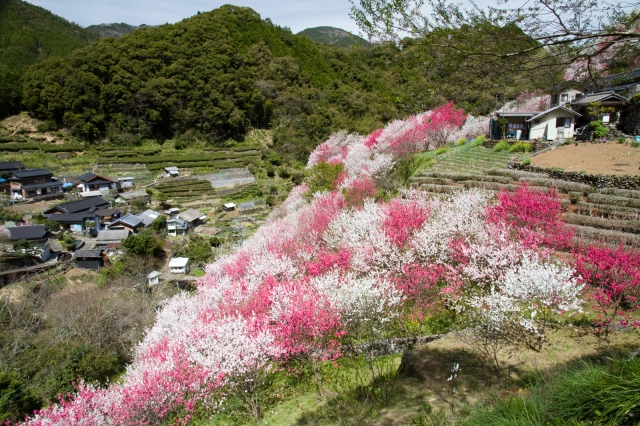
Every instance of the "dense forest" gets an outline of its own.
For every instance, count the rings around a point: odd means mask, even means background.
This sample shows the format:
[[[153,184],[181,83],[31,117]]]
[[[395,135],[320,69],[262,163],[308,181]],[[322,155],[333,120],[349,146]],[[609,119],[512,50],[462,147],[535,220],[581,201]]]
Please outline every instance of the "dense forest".
[[[317,43],[261,18],[251,9],[227,5],[213,11],[199,14],[176,24],[145,28],[117,39],[107,38],[62,56],[40,62],[28,68],[5,89],[0,85],[0,96],[22,96],[21,109],[68,128],[84,139],[98,141],[106,137],[113,143],[134,144],[144,138],[166,139],[187,133],[215,144],[230,137],[242,138],[250,128],[273,128],[275,148],[291,160],[304,161],[312,148],[334,131],[369,132],[395,118],[402,117],[453,100],[471,114],[487,113],[495,104],[495,95],[511,97],[523,90],[546,84],[483,70],[465,67],[466,58],[437,48],[426,48],[421,40],[406,39],[399,43],[355,46],[349,49]]]

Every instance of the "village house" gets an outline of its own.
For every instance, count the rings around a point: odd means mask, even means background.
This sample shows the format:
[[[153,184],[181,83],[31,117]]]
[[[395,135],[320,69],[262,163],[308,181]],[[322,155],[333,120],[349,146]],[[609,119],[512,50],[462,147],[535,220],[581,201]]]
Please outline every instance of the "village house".
[[[101,228],[101,219],[97,213],[101,210],[106,209],[110,206],[109,202],[101,197],[93,197],[65,203],[52,207],[44,212],[44,216],[48,219],[59,223],[64,229],[68,229],[75,233],[80,233],[90,228],[95,228],[98,232]],[[88,226],[87,222],[93,223],[93,226]]]
[[[161,214],[153,210],[149,209],[143,212],[142,212],[137,215],[143,222],[143,226],[146,227],[150,226],[153,222],[156,219],[161,216]]]
[[[108,225],[106,229],[113,230],[127,230],[132,233],[137,234],[144,225],[143,220],[139,217],[132,214],[128,214],[120,218]]]
[[[549,141],[561,139],[567,139],[572,138],[574,134],[576,118],[582,115],[566,107],[561,105],[549,109],[527,119],[530,124],[529,139],[536,139],[542,138]]]
[[[105,209],[101,209],[95,210],[95,214],[99,219],[100,225],[100,229],[102,229],[116,220],[121,217],[121,212],[116,209],[109,208]]]
[[[19,248],[17,251],[30,254],[44,262],[48,261],[51,257],[51,250],[50,245],[47,239],[48,233],[44,225],[30,225],[32,226],[7,227],[6,229],[9,233],[9,240],[14,243],[24,240],[28,243],[28,247]]]
[[[625,97],[612,91],[606,91],[597,93],[587,94],[571,102],[571,107],[581,115],[584,119],[581,123],[586,124],[593,120],[600,120],[606,124],[617,124],[620,120],[621,114],[629,100]],[[592,103],[597,103],[608,111],[604,111],[597,117],[592,116],[588,111]]]
[[[187,221],[178,217],[168,218],[166,223],[168,235],[175,236],[187,234],[189,227]]]
[[[163,212],[168,218],[172,218],[177,217],[178,214],[180,210],[180,208],[172,208],[168,209],[163,211],[165,212]]]
[[[193,228],[201,224],[204,219],[206,219],[206,215],[195,209],[189,209],[185,211],[178,213],[178,217],[188,222],[188,228]]]
[[[26,169],[28,170],[13,171],[9,173],[8,178],[11,198],[16,199],[34,199],[38,200],[59,197],[63,196],[62,184],[54,178],[52,172],[46,169]]]
[[[8,179],[10,172],[25,170],[26,168],[22,162],[18,161],[13,161],[9,162],[0,162],[0,193],[8,195],[10,192],[10,185]]]
[[[79,268],[91,270],[97,270],[101,268],[105,265],[105,261],[104,250],[100,249],[92,249],[90,250],[78,250],[74,253],[74,257],[76,265]]]
[[[95,244],[95,247],[99,249],[103,249],[107,250],[111,249],[116,251],[121,249],[123,241],[130,235],[130,231],[126,229],[120,230],[103,230],[98,233]]]
[[[189,271],[189,259],[182,257],[179,257],[170,259],[169,268],[171,273],[180,274],[187,274]]]
[[[105,177],[92,173],[86,173],[78,177],[74,184],[81,192],[100,191],[116,190],[120,188],[119,182],[114,181]]]

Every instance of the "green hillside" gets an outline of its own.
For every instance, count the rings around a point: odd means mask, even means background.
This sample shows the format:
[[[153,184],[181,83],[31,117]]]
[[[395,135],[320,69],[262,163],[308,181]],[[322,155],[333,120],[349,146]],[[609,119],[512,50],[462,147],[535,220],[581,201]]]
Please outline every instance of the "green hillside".
[[[63,19],[42,8],[20,0],[0,0],[0,69],[19,70],[29,65],[52,57],[65,55],[75,49],[85,46],[98,38],[87,33],[79,26]]]
[[[189,133],[189,137],[217,144],[230,138],[241,139],[252,128],[272,129],[274,146],[285,158],[305,161],[310,151],[333,132],[340,130],[367,133],[393,119],[426,110],[451,100],[471,114],[485,114],[493,108],[497,80],[508,99],[536,85],[528,78],[517,81],[518,75],[498,76],[486,70],[465,68],[466,56],[426,47],[420,40],[404,39],[401,47],[393,43],[357,46],[347,49],[332,45],[324,45],[263,20],[251,9],[227,5],[213,11],[199,14],[175,24],[141,29],[117,39],[105,38],[63,57],[50,59],[28,69],[24,75],[22,108],[44,120],[52,120],[69,129],[78,137],[90,140],[109,139],[112,143],[135,144],[146,138],[162,140]]]
[[[83,28],[86,32],[94,35],[100,38],[104,38],[109,37],[114,38],[118,38],[131,33],[140,28],[146,27],[146,25],[136,26],[131,25],[124,23],[112,23],[108,24],[93,25]]]
[[[308,28],[298,33],[298,35],[304,35],[308,37],[312,40],[323,44],[339,46],[339,47],[348,48],[357,45],[364,45],[368,43],[365,39],[341,29],[333,27],[323,26],[322,27]]]

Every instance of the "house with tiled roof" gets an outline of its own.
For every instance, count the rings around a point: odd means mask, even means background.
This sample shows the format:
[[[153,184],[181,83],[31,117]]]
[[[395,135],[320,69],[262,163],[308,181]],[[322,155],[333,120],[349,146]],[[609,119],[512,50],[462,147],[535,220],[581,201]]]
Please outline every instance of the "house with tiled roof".
[[[8,176],[10,194],[12,199],[45,199],[59,197],[63,196],[62,183],[58,181],[53,176],[52,172],[46,169],[27,169],[25,170],[19,170],[10,172]]]
[[[101,176],[94,173],[84,173],[78,177],[74,184],[81,192],[99,191],[103,191],[107,190],[116,189],[116,190],[120,188],[120,184],[118,181],[114,181],[106,177]]]

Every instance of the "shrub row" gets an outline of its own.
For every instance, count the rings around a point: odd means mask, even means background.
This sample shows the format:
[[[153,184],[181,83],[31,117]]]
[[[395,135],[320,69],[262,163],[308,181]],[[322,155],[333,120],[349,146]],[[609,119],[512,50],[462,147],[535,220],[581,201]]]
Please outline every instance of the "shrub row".
[[[518,180],[528,182],[537,186],[546,186],[548,187],[553,186],[558,190],[564,192],[578,192],[582,193],[586,195],[595,191],[595,190],[592,186],[575,182],[559,180],[558,179],[540,178],[526,177],[522,177]]]
[[[12,210],[6,209],[0,209],[0,220],[11,221],[20,221],[23,219],[23,215],[19,213],[11,211]]]
[[[640,232],[640,222],[634,222],[626,220],[622,220],[596,217],[577,214],[567,213],[563,215],[563,221],[568,224],[579,225],[612,230],[634,233]]]
[[[593,193],[588,195],[588,200],[593,203],[602,204],[607,204],[619,206],[628,207],[640,208],[640,199],[621,197],[597,193]]]
[[[161,190],[167,188],[175,188],[193,185],[194,184],[198,184],[203,181],[193,178],[182,178],[178,179],[173,179],[167,182],[163,182],[153,186],[153,189]]]
[[[196,192],[209,191],[213,191],[212,185],[197,185],[199,186],[178,187],[161,189],[160,191],[166,194],[183,193]]]
[[[224,196],[237,195],[243,192],[249,192],[258,190],[257,184],[254,183],[241,186],[228,189],[224,189],[216,191],[216,196]]]
[[[575,237],[584,240],[598,241],[609,244],[623,244],[636,247],[636,246],[640,245],[640,235],[617,231],[578,225],[569,225],[575,232]]]
[[[635,198],[640,199],[640,191],[615,188],[603,188],[598,191],[603,194],[623,197],[630,198]]]

